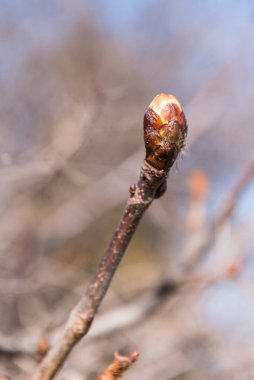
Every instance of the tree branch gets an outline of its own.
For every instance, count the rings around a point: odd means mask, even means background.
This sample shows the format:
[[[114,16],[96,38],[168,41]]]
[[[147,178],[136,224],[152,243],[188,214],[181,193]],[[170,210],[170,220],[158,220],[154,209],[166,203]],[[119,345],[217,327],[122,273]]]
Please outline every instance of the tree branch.
[[[31,378],[31,380],[48,380],[52,379],[61,366],[72,349],[81,338],[86,335],[92,323],[96,313],[106,293],[115,272],[137,227],[142,216],[154,199],[159,197],[166,191],[166,181],[168,173],[185,143],[187,132],[187,126],[185,117],[180,105],[176,99],[171,95],[160,94],[154,98],[145,114],[144,121],[144,135],[146,150],[146,158],[142,166],[139,180],[137,184],[130,187],[130,196],[119,224],[114,233],[111,241],[86,292],[71,313],[61,337],[42,362],[35,374]]]
[[[114,356],[114,360],[106,369],[103,374],[102,374],[96,379],[99,380],[115,380],[119,379],[126,370],[134,363],[135,363],[139,356],[139,355],[138,351],[134,351],[128,356],[123,356],[118,354],[118,352],[115,352]]]

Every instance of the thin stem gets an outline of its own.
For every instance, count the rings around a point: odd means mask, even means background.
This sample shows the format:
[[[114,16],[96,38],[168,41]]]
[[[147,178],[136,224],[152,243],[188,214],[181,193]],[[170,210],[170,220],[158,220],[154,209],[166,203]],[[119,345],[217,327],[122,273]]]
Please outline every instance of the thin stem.
[[[166,179],[168,173],[164,170],[160,170],[156,169],[144,161],[138,183],[130,187],[130,195],[121,219],[118,225],[99,265],[96,273],[84,295],[73,310],[67,322],[62,335],[56,344],[54,345],[40,365],[37,371],[31,378],[31,380],[51,380],[63,364],[67,356],[78,341],[87,334],[92,323],[95,315],[104,297],[116,270],[137,227],[144,213],[152,202],[158,195],[158,191]]]
[[[118,352],[115,352],[114,356],[114,360],[97,379],[98,380],[115,380],[119,379],[126,370],[134,363],[135,363],[139,356],[139,352],[138,351],[134,351],[128,356],[123,356],[118,354]]]
[[[96,273],[84,295],[71,313],[62,335],[41,363],[31,380],[51,380],[63,364],[68,355],[77,342],[87,334],[97,311],[105,295],[110,283],[142,216],[154,199],[159,197],[165,192],[167,175],[184,145],[187,133],[187,126],[185,116],[180,105],[173,95],[161,94],[156,96],[150,104],[144,116],[144,136],[146,151],[146,158],[142,166],[139,180],[137,184],[130,187],[130,196],[119,224],[99,265]]]

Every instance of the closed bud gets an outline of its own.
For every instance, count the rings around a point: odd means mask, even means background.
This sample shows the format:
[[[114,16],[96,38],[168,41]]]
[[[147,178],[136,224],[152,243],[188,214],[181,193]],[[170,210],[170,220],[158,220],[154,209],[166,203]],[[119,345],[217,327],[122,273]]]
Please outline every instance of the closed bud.
[[[144,136],[146,151],[146,161],[156,169],[168,171],[174,163],[179,153],[185,145],[185,142],[187,134],[187,125],[185,116],[179,103],[173,95],[165,94],[158,94],[150,104],[144,116]]]

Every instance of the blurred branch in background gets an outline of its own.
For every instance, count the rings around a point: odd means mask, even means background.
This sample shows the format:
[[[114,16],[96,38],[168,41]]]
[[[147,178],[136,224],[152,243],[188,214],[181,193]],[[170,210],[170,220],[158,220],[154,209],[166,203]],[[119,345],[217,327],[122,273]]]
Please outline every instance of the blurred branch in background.
[[[199,245],[196,245],[196,250],[191,250],[192,254],[184,256],[186,260],[180,262],[179,269],[182,273],[181,278],[176,279],[174,273],[174,267],[172,278],[162,280],[160,284],[147,292],[147,295],[141,297],[136,301],[121,307],[116,308],[105,314],[102,314],[95,324],[95,326],[89,336],[90,340],[96,338],[102,338],[143,320],[149,316],[151,317],[151,313],[158,312],[158,311],[169,295],[179,294],[180,287],[184,289],[188,289],[190,285],[199,285],[198,277],[193,279],[191,274],[187,278],[185,271],[190,272],[195,266],[203,255],[207,254],[207,250],[212,243],[214,234],[214,226],[216,226],[217,234],[224,223],[230,216],[237,203],[239,196],[246,188],[253,177],[254,172],[253,159],[253,155],[250,160],[242,172],[233,189],[226,198],[226,201],[211,224],[209,235],[208,233],[200,233]],[[22,340],[20,340],[18,345],[16,340],[10,344],[5,338],[3,338],[1,351],[6,355],[16,356],[29,354],[31,355],[36,353],[36,347],[32,348],[35,343],[37,347],[37,342],[31,343],[31,337],[27,336],[22,338],[25,343],[30,342],[30,350],[28,351],[22,344]],[[232,263],[228,263],[229,272],[219,273],[214,277],[205,276],[201,283],[201,287],[205,284],[211,285],[215,281],[221,281],[228,276],[235,275],[242,267],[232,269],[235,261],[232,258]],[[60,282],[57,286],[63,286]],[[209,241],[207,240],[207,236],[209,236]],[[219,223],[215,222],[219,220]]]
[[[182,255],[183,259],[179,264],[180,270],[184,273],[188,273],[195,266],[197,262],[208,249],[213,242],[217,233],[230,216],[236,207],[240,197],[246,188],[253,179],[254,173],[254,153],[252,152],[250,159],[246,166],[243,170],[235,184],[224,200],[217,215],[214,218],[209,228],[197,234],[193,237],[187,240],[185,250]]]
[[[98,1],[93,2],[46,0],[42,3],[2,2],[0,6],[0,49],[3,57],[0,69],[1,96],[0,122],[0,308],[1,338],[0,373],[23,380],[30,374],[43,353],[36,353],[54,342],[67,314],[83,292],[83,282],[88,282],[98,262],[97,252],[102,251],[117,220],[128,186],[137,176],[134,162],[141,162],[143,154],[141,147],[142,133],[138,127],[145,106],[152,96],[159,92],[174,92],[183,104],[190,126],[187,157],[179,164],[181,175],[172,172],[167,194],[150,209],[133,243],[94,326],[87,338],[89,342],[80,353],[75,351],[62,373],[62,378],[94,380],[98,375],[94,370],[108,366],[115,351],[130,352],[137,347],[142,357],[125,376],[129,379],[155,379],[216,380],[251,376],[253,372],[253,285],[253,184],[241,179],[235,180],[253,150],[253,53],[250,48],[253,36],[253,5],[251,1],[216,4],[211,0],[201,4],[198,0],[192,1],[124,2]],[[209,183],[197,208],[188,188],[188,178],[198,170]],[[191,229],[192,215],[199,220],[199,227]],[[97,197],[96,207],[91,206]]]
[[[108,367],[106,369],[103,374],[98,377],[97,380],[114,380],[119,378],[122,377],[123,372],[125,372],[138,358],[139,354],[137,351],[133,351],[129,356],[122,356],[120,355],[116,352],[114,355],[114,362]]]

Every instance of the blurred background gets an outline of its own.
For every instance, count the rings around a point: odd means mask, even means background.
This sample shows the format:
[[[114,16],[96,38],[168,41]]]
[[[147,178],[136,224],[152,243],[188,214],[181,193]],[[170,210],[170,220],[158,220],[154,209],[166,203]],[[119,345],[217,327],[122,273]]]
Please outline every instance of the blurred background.
[[[114,351],[126,354],[137,348],[140,352],[140,359],[125,375],[125,379],[200,380],[245,380],[254,378],[254,266],[253,251],[254,203],[252,178],[254,171],[253,139],[254,67],[253,35],[254,31],[254,5],[252,1],[220,0],[138,0],[117,1],[109,0],[46,0],[42,1],[0,0],[0,7],[0,104],[0,375],[25,380],[33,371],[49,345],[53,342],[90,279],[119,219],[128,195],[129,186],[137,180],[144,155],[142,122],[144,112],[155,95],[162,92],[174,94],[183,106],[189,125],[188,141],[184,154],[170,174],[167,193],[153,204],[142,221],[88,336],[73,352],[57,379],[94,380],[112,360]]]

